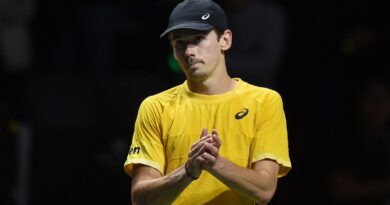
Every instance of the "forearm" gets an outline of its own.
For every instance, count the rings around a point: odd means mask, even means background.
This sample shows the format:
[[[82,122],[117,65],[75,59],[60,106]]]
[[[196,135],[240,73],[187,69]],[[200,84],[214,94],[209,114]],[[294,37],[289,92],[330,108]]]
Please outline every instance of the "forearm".
[[[171,204],[187,186],[191,183],[192,179],[188,177],[185,171],[183,166],[182,166],[168,175],[162,177],[151,179],[145,180],[141,180],[132,187],[132,203],[136,205],[141,205],[156,204],[160,205],[167,204]]]
[[[176,169],[176,170],[165,176],[161,176],[161,173],[152,168],[145,166],[139,166],[134,169],[134,176],[132,183],[132,198],[133,204],[140,204],[144,205],[151,204],[171,204],[188,185],[195,179],[199,177],[202,171],[199,162],[196,160],[198,156],[204,152],[204,148],[202,145],[206,142],[210,141],[210,137],[207,133],[207,129],[203,129],[201,135],[200,140],[193,144],[189,153],[189,158],[186,164]]]
[[[209,172],[230,188],[237,191],[243,195],[253,200],[258,204],[267,204],[271,199],[275,193],[277,181],[272,175],[272,174],[264,170],[256,170],[245,168],[240,167],[234,164],[226,159],[219,157],[219,163],[213,168],[209,170]]]

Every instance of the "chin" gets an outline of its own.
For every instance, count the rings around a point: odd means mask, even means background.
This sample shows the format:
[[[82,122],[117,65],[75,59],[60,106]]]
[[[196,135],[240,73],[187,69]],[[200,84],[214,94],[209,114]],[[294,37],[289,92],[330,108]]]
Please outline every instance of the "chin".
[[[192,67],[187,67],[185,70],[186,75],[187,79],[195,80],[197,81],[201,81],[207,78],[208,74],[205,70],[200,67],[196,67],[190,68]]]
[[[190,79],[194,81],[201,82],[205,80],[206,80],[208,75],[207,75],[204,73],[200,74],[194,74],[190,75]]]

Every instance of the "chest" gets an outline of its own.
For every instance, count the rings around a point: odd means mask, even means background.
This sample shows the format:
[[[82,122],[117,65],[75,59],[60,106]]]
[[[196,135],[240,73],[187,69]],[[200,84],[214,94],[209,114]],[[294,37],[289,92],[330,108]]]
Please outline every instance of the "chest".
[[[192,144],[196,142],[200,137],[202,129],[207,128],[210,134],[213,128],[218,131],[222,144],[220,151],[221,156],[223,156],[239,163],[243,166],[247,166],[250,154],[250,147],[257,127],[256,122],[258,106],[252,102],[234,101],[228,102],[215,104],[189,103],[183,103],[175,106],[168,112],[164,115],[163,124],[165,125],[163,135],[163,142],[165,147],[166,159],[168,162],[177,160],[184,161],[187,159],[188,153]]]

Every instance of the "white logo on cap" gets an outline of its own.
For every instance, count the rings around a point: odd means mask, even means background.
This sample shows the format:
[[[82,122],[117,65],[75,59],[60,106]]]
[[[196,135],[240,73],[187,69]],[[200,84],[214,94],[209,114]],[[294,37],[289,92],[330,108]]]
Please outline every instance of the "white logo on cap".
[[[201,18],[203,19],[201,20],[207,20],[210,16],[210,14],[209,13],[205,13]]]

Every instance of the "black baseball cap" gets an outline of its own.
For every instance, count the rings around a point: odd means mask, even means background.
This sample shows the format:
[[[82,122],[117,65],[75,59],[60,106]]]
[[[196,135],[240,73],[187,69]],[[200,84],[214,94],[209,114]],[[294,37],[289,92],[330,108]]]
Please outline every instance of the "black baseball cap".
[[[219,29],[221,31],[225,31],[227,28],[227,21],[225,13],[221,7],[216,3],[211,0],[185,0],[178,4],[173,10],[170,15],[167,29],[160,35],[160,39],[161,38],[171,31],[178,29],[188,29],[201,30],[205,31],[215,28]]]

